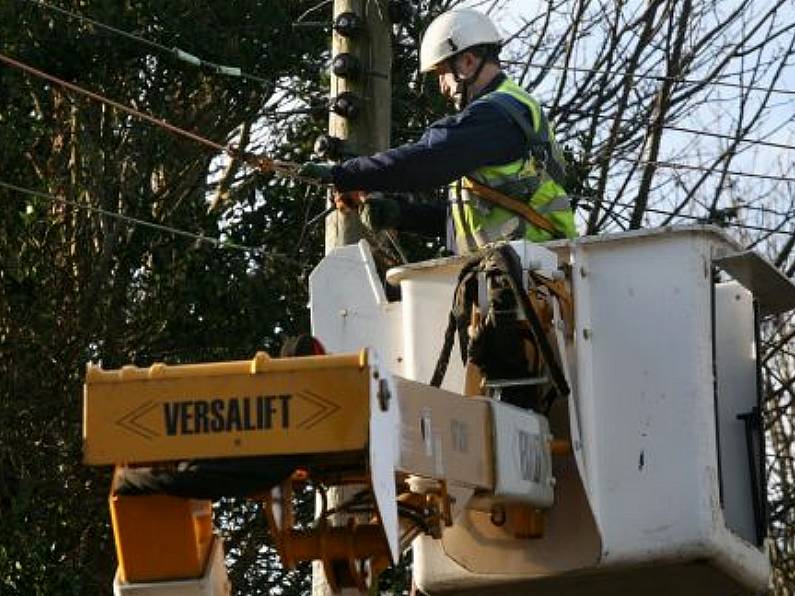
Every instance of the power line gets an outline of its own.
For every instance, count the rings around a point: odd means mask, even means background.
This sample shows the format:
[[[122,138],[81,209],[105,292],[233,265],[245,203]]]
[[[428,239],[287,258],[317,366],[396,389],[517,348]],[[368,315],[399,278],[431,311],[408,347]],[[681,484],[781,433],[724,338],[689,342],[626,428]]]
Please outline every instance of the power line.
[[[253,80],[265,84],[273,84],[273,81],[245,72],[237,67],[226,66],[200,58],[176,47],[168,47],[164,45],[106,24],[96,20],[40,0],[22,0],[62,14],[68,17],[92,24],[97,27],[171,55],[189,64],[206,67],[220,74]],[[745,86],[740,84],[690,79],[679,79],[656,75],[630,75],[637,78],[659,80],[671,80],[687,83],[697,83],[708,82],[712,84],[752,90],[761,90],[794,95],[795,91],[751,86]],[[733,136],[667,125],[662,126],[667,129],[731,140],[735,140]],[[265,117],[286,117],[299,114],[314,113],[318,108],[310,107],[296,110],[265,112]],[[627,74],[617,71],[608,71],[571,67],[548,66],[530,63],[533,67],[601,73]],[[786,149],[795,149],[794,146],[747,138],[742,138],[742,142]],[[525,65],[519,61],[504,61],[508,64]],[[306,12],[317,9],[327,2],[323,2]]]
[[[218,248],[234,250],[261,255],[267,258],[282,261],[293,261],[289,256],[278,253],[268,252],[266,248],[242,245],[172,227],[143,220],[137,218],[50,194],[0,181],[0,187],[23,194],[76,207],[93,213],[97,213],[133,225],[143,227],[187,238],[199,242],[209,244]]]
[[[775,228],[771,228],[736,222],[724,221],[720,227],[729,227],[754,231],[758,231],[776,235],[782,235],[791,236],[795,234],[795,230],[787,231]],[[698,216],[663,210],[646,206],[643,211],[657,215],[670,216],[675,216],[683,219],[706,224],[711,222],[709,216]],[[634,205],[615,201],[609,203],[615,207],[619,207],[627,209],[633,209]],[[593,204],[597,202],[597,199],[587,196],[577,196],[577,198]],[[738,209],[745,209],[748,208],[739,204]]]
[[[164,45],[106,24],[88,17],[48,3],[41,0],[22,0],[24,1],[91,25],[165,53],[191,65],[207,68],[218,74],[255,81],[263,84],[272,85],[272,81],[244,71],[238,67],[219,64],[202,58],[176,47],[168,47]]]
[[[264,156],[254,155],[231,146],[223,145],[193,132],[188,131],[164,120],[155,117],[61,79],[4,55],[0,53],[0,61],[40,78],[47,80],[72,91],[88,97],[94,100],[114,107],[128,114],[151,123],[172,133],[186,138],[227,155],[233,159],[240,159],[255,169],[266,173],[275,172],[284,176],[310,183],[318,184],[316,180],[303,178],[297,172],[300,166],[296,163],[270,159]]]
[[[775,143],[771,141],[764,141],[761,139],[753,139],[750,137],[736,137],[728,134],[717,132],[711,132],[707,130],[701,130],[694,128],[689,128],[685,126],[676,126],[672,124],[663,124],[663,128],[670,130],[707,137],[711,137],[717,139],[725,139],[729,141],[736,141],[739,143],[747,143],[750,145],[761,145],[765,147],[770,147],[777,149],[795,150],[795,145],[788,145],[785,143]],[[624,120],[629,121],[626,117]]]
[[[749,91],[760,91],[788,95],[795,95],[795,90],[749,85],[704,79],[693,79],[676,77],[661,75],[648,75],[631,73],[623,71],[616,71],[579,67],[550,65],[519,61],[501,60],[502,63],[517,66],[529,66],[534,68],[565,71],[583,72],[587,73],[613,75],[622,77],[627,76],[637,79],[653,80],[659,82],[671,81],[675,83],[694,84],[706,84],[734,88]]]
[[[757,145],[786,150],[795,150],[795,145],[765,141],[759,139],[747,137],[738,137],[723,133],[718,133],[685,127],[664,124],[661,128],[669,130],[697,135],[724,139],[753,145]],[[415,134],[422,132],[421,129],[402,128],[397,130],[402,133]],[[577,114],[589,115],[589,112],[578,110],[568,110],[568,113]],[[621,122],[636,122],[636,120],[631,118],[621,118]],[[604,120],[611,120],[611,117],[605,115]]]
[[[0,187],[23,194],[76,207],[93,213],[97,213],[133,225],[143,227],[179,236],[227,250],[236,250],[260,255],[270,260],[293,263],[301,265],[298,261],[282,253],[269,252],[266,248],[242,245],[172,227],[143,220],[112,211],[8,183],[0,181]],[[793,231],[785,231],[778,229],[739,223],[724,222],[724,227],[729,227],[763,232],[776,235],[793,235]],[[668,216],[675,215],[680,218],[708,224],[708,218],[662,210],[651,207],[646,207],[645,212]],[[615,202],[614,206],[625,208],[634,208],[631,204]],[[592,203],[597,201],[592,197],[582,196],[576,198]]]
[[[22,0],[59,13],[65,16],[91,24],[97,27],[170,55],[182,61],[195,66],[204,67],[218,74],[251,80],[285,91],[289,92],[295,96],[300,97],[295,88],[244,71],[238,67],[223,65],[204,59],[176,47],[169,47],[132,33],[125,31],[88,17],[48,3],[41,0]],[[298,114],[312,113],[317,109],[311,106],[305,110],[267,111],[263,114],[267,117],[287,117]]]
[[[47,80],[72,91],[86,96],[97,101],[114,107],[128,114],[145,120],[155,125],[192,140],[205,146],[220,152],[229,151],[226,146],[171,124],[164,120],[157,118],[115,101],[58,78],[4,55],[0,53],[0,61],[40,78]]]
[[[0,53],[0,61],[40,78],[47,80],[100,102],[115,107],[124,112],[172,132],[235,158],[243,159],[251,166],[263,171],[274,171],[295,179],[302,180],[297,174],[297,164],[272,160],[264,157],[254,156],[231,147],[225,146],[145,113],[85,89],[77,85],[62,80],[4,55]],[[727,174],[737,176],[788,182],[795,182],[795,178],[790,177],[729,170],[725,171],[714,168],[662,161],[649,161],[620,157],[615,157],[616,160],[671,169],[680,169],[702,171],[713,174]],[[306,182],[316,182],[311,179]]]
[[[310,8],[303,13],[296,19],[295,23],[301,23],[306,16],[311,13],[321,8],[326,5],[330,4],[332,0],[321,0],[318,4]]]
[[[682,132],[701,136],[705,136],[756,145],[787,150],[795,150],[795,146],[782,143],[778,143],[769,141],[747,137],[737,137],[723,133],[717,133],[673,125],[663,125],[662,128],[674,131]]]
[[[669,169],[680,169],[706,172],[710,174],[731,175],[741,177],[745,177],[783,182],[795,182],[795,178],[786,176],[762,174],[753,172],[746,172],[730,170],[725,170],[718,168],[663,161],[651,161],[618,156],[613,159],[643,166],[651,166]],[[590,163],[594,166],[598,161]]]
[[[785,176],[764,174],[753,172],[746,172],[730,170],[724,172],[722,169],[664,161],[649,161],[617,156],[612,159],[628,162],[639,165],[649,165],[669,169],[682,169],[699,171],[703,171],[712,174],[726,174],[735,176],[771,180],[782,182],[795,182],[795,178]],[[759,143],[777,147],[795,150],[795,146],[767,143],[759,141]],[[693,129],[682,129],[683,132],[690,132],[700,134],[707,134],[707,136],[718,136],[718,133],[709,134]],[[420,131],[413,129],[399,129],[403,132],[416,133]],[[601,160],[594,160],[587,162],[591,165],[598,165]]]
[[[786,150],[795,150],[795,145],[766,141],[759,139],[747,137],[738,137],[723,133],[719,133],[669,124],[663,124],[661,128],[674,131],[728,140]],[[560,112],[579,115],[591,116],[593,114],[586,110],[569,110],[564,108]],[[634,123],[639,120],[632,118],[624,117],[619,119],[621,122]],[[606,115],[601,120],[613,120],[612,116]],[[646,122],[651,125],[651,121]]]
[[[159,43],[117,28],[86,16],[48,3],[41,0],[23,0],[82,22],[89,23],[99,28],[171,55],[187,63],[208,68],[216,73],[251,80],[265,84],[273,84],[271,80],[243,71],[238,67],[224,65],[204,59],[177,47],[169,47]],[[630,76],[637,79],[655,80],[659,82],[668,81],[689,84],[701,84],[705,83],[744,90],[760,91],[790,95],[795,95],[795,90],[766,87],[702,79],[691,79],[661,75],[647,75],[616,71],[570,66],[561,66],[519,61],[501,60],[506,64],[544,69],[624,76]],[[317,6],[306,11],[297,21],[310,12],[327,4],[331,0],[325,0]]]

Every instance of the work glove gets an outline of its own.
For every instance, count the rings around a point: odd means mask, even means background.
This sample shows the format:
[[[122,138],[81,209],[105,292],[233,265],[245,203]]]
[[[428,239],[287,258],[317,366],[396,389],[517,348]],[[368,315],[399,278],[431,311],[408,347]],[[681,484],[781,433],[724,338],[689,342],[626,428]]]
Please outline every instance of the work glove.
[[[344,212],[351,210],[358,211],[360,206],[366,199],[364,191],[344,191],[346,192],[335,191],[333,195],[334,202],[337,209]]]
[[[375,232],[385,229],[397,228],[400,224],[401,220],[401,206],[400,201],[380,195],[376,196],[370,196],[367,200],[363,202],[359,208],[359,214],[362,223],[371,230]]]
[[[331,163],[307,162],[300,167],[297,173],[298,177],[315,181],[321,184],[332,183],[332,170],[335,164]]]

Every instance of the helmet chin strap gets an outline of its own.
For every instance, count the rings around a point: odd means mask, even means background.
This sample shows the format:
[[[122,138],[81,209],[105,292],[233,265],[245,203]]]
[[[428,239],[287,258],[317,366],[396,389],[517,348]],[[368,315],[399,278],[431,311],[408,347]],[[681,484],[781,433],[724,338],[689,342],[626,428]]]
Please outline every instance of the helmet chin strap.
[[[469,103],[471,99],[470,96],[471,85],[476,82],[486,62],[485,57],[480,57],[480,62],[473,74],[468,77],[462,77],[457,70],[455,66],[455,56],[448,59],[448,64],[454,78],[456,85],[453,91],[453,100],[456,107],[459,111],[463,110]]]

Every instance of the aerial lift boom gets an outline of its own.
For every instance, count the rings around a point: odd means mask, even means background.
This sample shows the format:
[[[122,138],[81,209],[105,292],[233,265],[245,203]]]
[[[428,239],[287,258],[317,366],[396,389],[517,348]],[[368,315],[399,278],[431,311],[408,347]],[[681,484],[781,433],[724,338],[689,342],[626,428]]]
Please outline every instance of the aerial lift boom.
[[[538,477],[509,489],[527,495],[511,501],[529,504],[529,513],[552,504],[551,437],[542,416],[485,398],[466,400],[451,392],[395,377],[380,364],[372,351],[364,350],[354,354],[273,359],[260,352],[251,361],[179,366],[155,365],[145,369],[127,367],[113,372],[90,367],[86,379],[86,462],[91,464],[138,463],[219,457],[304,455],[319,464],[284,479],[277,488],[256,496],[265,504],[266,517],[282,559],[289,567],[305,560],[321,559],[332,586],[365,588],[376,574],[397,558],[419,531],[440,537],[444,527],[452,524],[457,493],[467,500],[475,490],[494,494],[495,486],[490,432],[496,417],[510,417],[514,426],[535,442],[537,450],[516,454],[533,458]],[[119,585],[150,582],[158,577],[188,583],[204,568],[203,560],[211,554],[209,502],[161,495],[131,496],[111,493],[110,501],[120,565]],[[332,527],[324,511],[311,529],[295,529],[292,508],[293,485],[309,481],[316,487],[364,481],[370,489],[356,501],[356,510],[370,510],[372,521]],[[525,532],[539,532],[537,519],[530,515]],[[153,535],[170,541],[159,552]],[[185,560],[176,555],[186,551],[193,555]]]
[[[105,370],[91,365],[86,376],[84,432],[87,464],[124,466],[214,458],[298,458],[294,472],[249,497],[262,501],[275,546],[287,567],[304,560],[320,560],[331,587],[367,589],[380,572],[413,543],[415,581],[427,594],[499,594],[596,596],[619,593],[753,594],[765,588],[770,572],[764,541],[764,490],[760,429],[748,415],[759,408],[755,346],[759,318],[795,308],[795,287],[766,261],[742,249],[713,227],[690,227],[538,245],[511,243],[521,263],[521,288],[534,312],[518,312],[522,329],[539,313],[549,350],[530,351],[545,362],[536,378],[493,379],[454,357],[440,387],[431,386],[458,277],[472,259],[460,257],[416,264],[389,271],[387,278],[402,289],[402,300],[389,302],[366,244],[342,247],[327,256],[310,278],[313,332],[333,354],[294,358],[270,358],[263,353],[241,362]],[[114,486],[110,498],[119,565],[116,594],[224,594],[227,590],[219,540],[211,536],[210,501],[171,496],[118,494]],[[324,487],[358,483],[366,488],[336,508],[324,507],[309,527],[296,525],[292,497],[297,485],[311,485],[322,498]],[[494,281],[480,270],[471,328],[496,315],[487,297]],[[518,386],[541,396],[558,395],[541,407],[517,407],[504,400]],[[572,393],[553,392],[553,363]],[[338,525],[336,513],[365,513]]]

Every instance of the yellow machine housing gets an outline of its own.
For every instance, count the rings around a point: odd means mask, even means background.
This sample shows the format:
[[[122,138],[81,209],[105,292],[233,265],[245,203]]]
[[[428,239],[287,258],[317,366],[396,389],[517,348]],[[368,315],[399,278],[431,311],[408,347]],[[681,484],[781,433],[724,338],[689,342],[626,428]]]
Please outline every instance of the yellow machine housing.
[[[422,532],[439,538],[476,491],[488,496],[496,487],[494,420],[499,412],[535,424],[524,429],[539,433],[540,461],[548,461],[552,438],[533,414],[484,398],[471,398],[388,374],[369,349],[351,354],[275,359],[259,352],[251,361],[171,366],[158,363],[148,368],[125,367],[111,372],[91,365],[86,376],[84,422],[85,462],[94,465],[168,465],[189,459],[300,454],[329,463],[310,470],[299,469],[274,490],[250,498],[261,500],[270,531],[283,562],[290,568],[305,560],[320,560],[332,588],[354,587],[365,591],[376,576]],[[134,586],[142,582],[200,581],[213,548],[210,501],[169,496],[117,494],[115,483],[109,497],[119,566],[118,581]],[[325,506],[312,527],[296,528],[293,512],[294,485],[309,481],[314,487],[364,484],[366,496],[356,504],[370,511],[369,517],[352,519],[344,526],[332,524]],[[508,523],[516,535],[536,536],[543,532],[543,517],[533,506],[519,503],[509,508]]]
[[[362,450],[367,446],[369,414],[365,405],[369,391],[369,371],[366,351],[354,354],[284,359],[272,359],[261,351],[251,360],[230,362],[173,366],[155,364],[148,368],[128,367],[108,372],[90,364],[86,374],[84,398],[84,462],[91,465],[162,461],[198,458]]]

